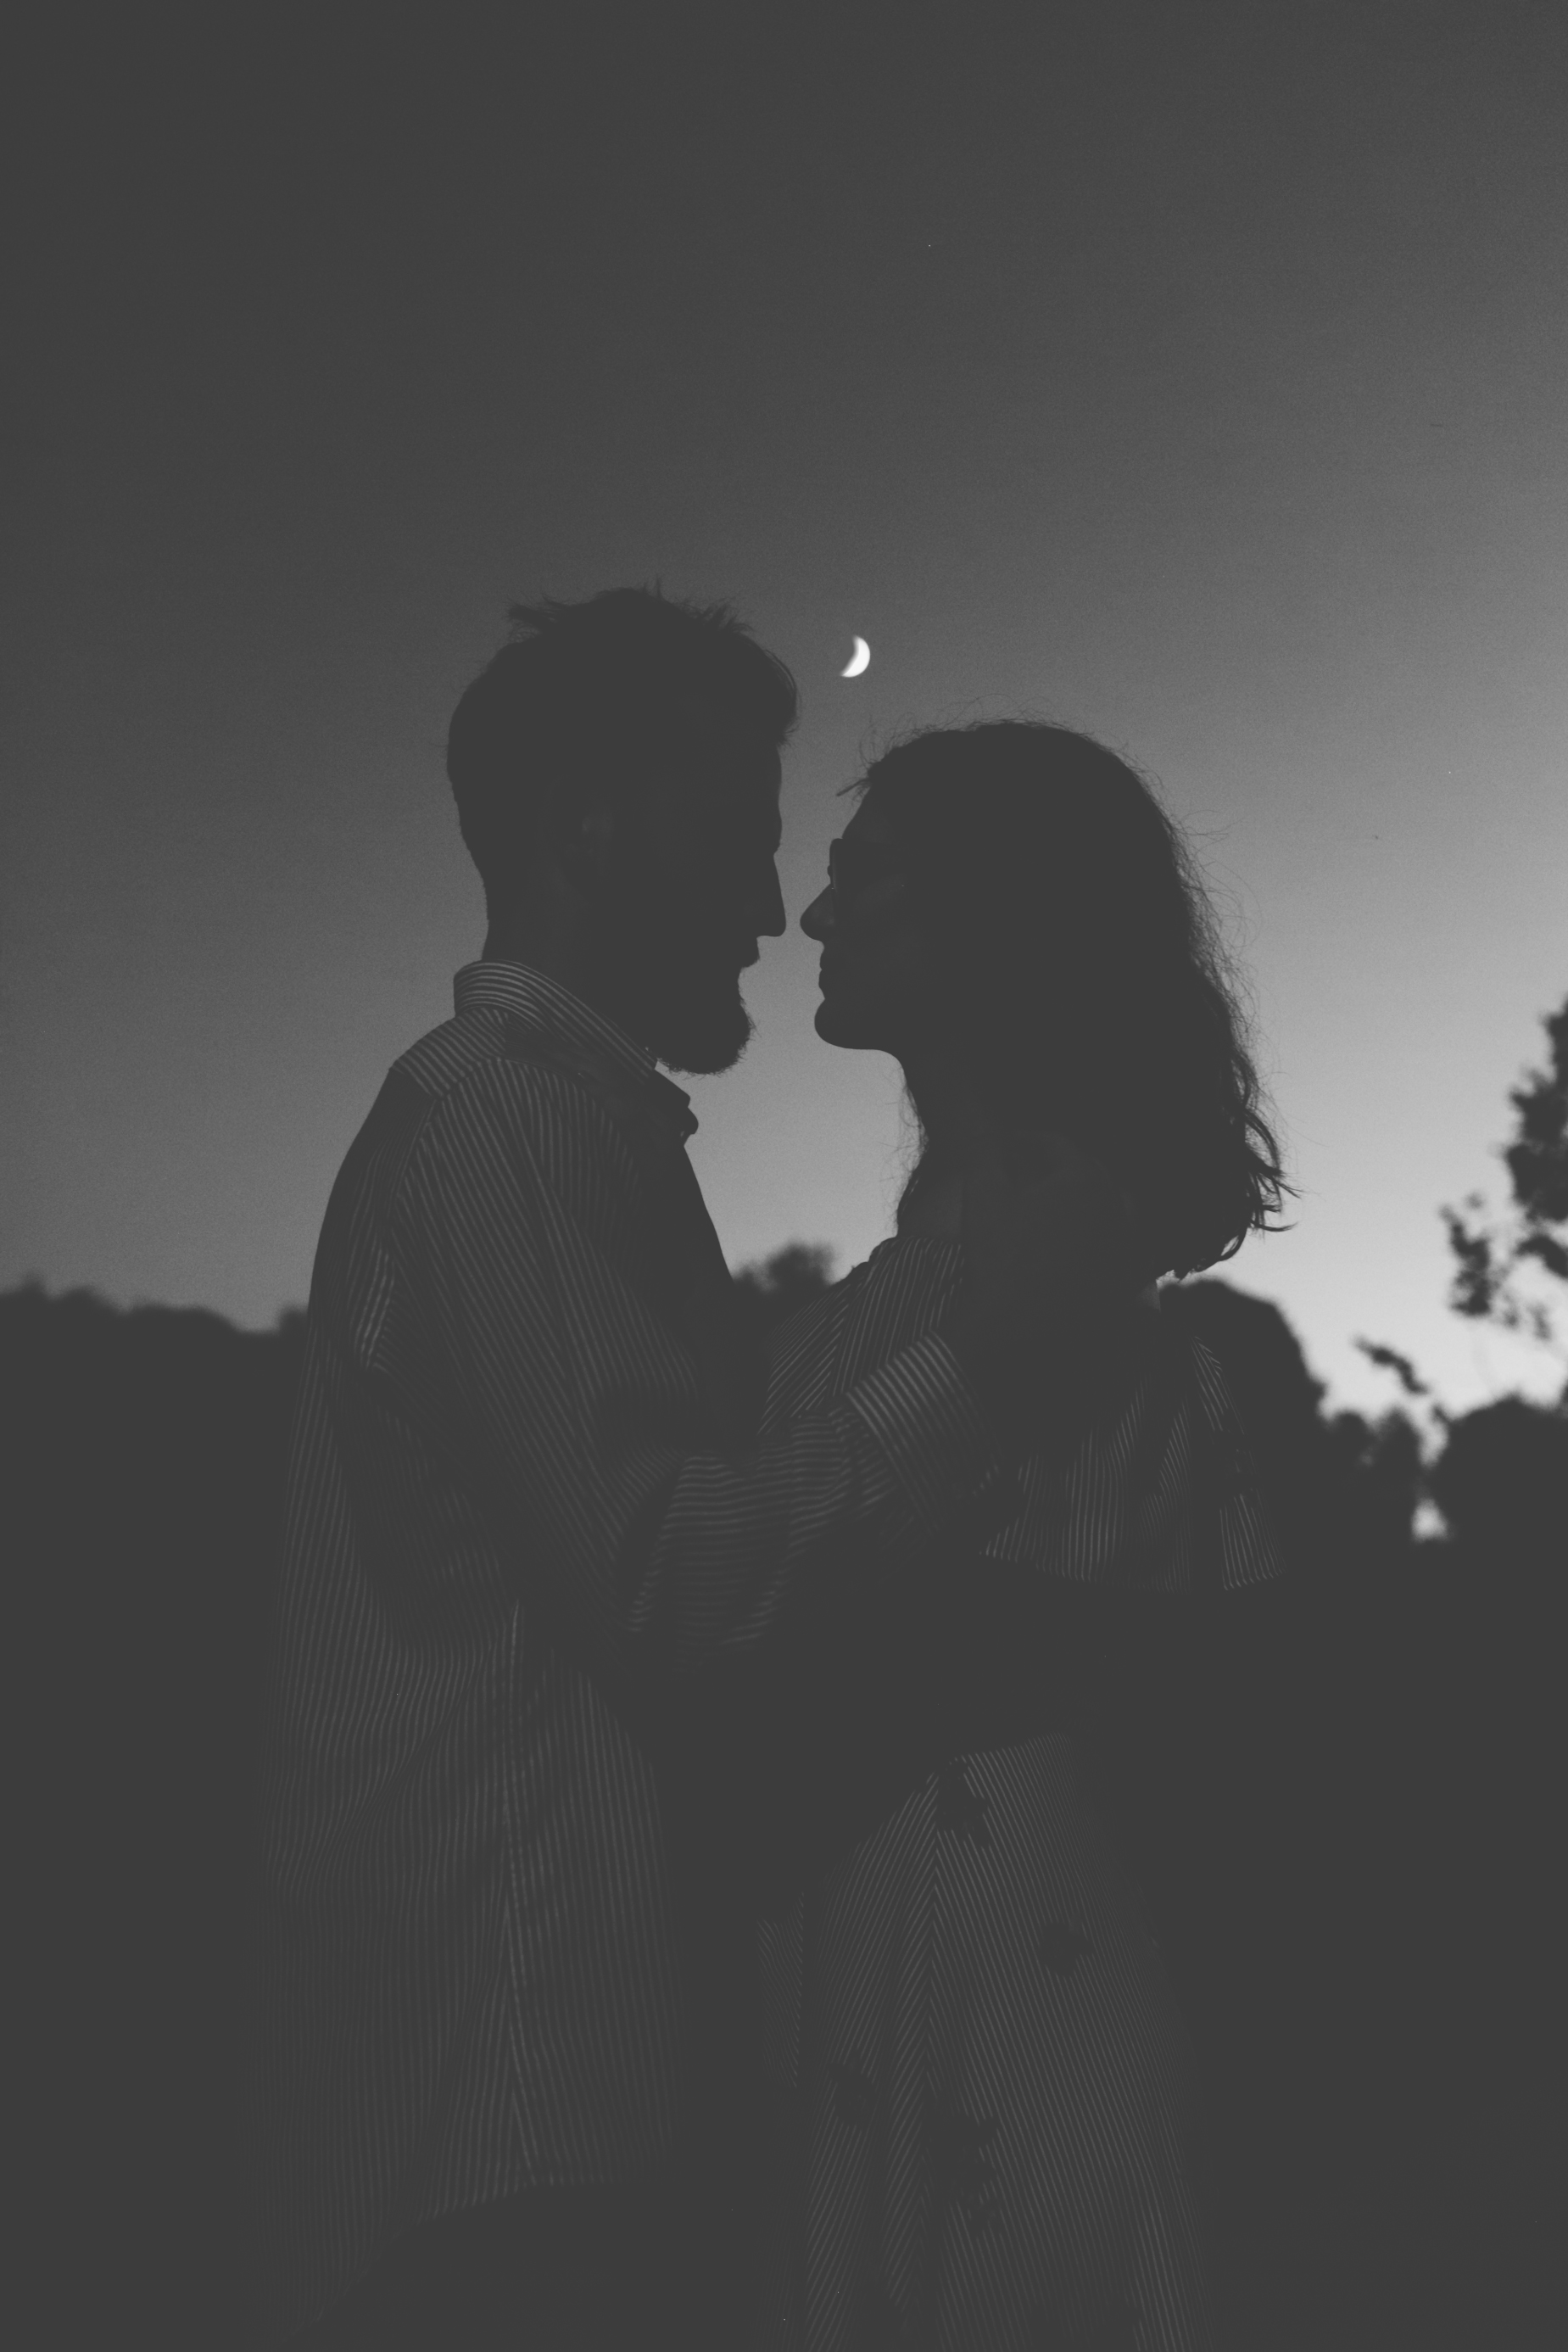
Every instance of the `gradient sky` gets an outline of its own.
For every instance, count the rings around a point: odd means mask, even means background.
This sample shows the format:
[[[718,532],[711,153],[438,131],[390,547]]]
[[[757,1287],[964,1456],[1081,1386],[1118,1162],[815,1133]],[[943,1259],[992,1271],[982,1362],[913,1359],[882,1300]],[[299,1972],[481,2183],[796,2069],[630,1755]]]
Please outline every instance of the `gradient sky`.
[[[1249,1241],[1223,1276],[1285,1307],[1333,1402],[1382,1410],[1398,1392],[1351,1344],[1359,1332],[1412,1353],[1453,1408],[1562,1385],[1562,1361],[1452,1316],[1440,1204],[1478,1188],[1503,1208],[1509,1087],[1546,1053],[1541,1017],[1568,996],[1568,14],[1558,5],[994,5],[601,7],[563,8],[44,13],[15,69],[12,347],[22,362],[5,609],[4,1286],[29,1276],[266,1322],[304,1295],[329,1182],[393,1055],[451,1012],[451,975],[482,942],[482,897],[460,845],[441,759],[452,705],[502,636],[508,599],[660,578],[672,593],[731,598],[800,680],[805,718],[786,765],[783,886],[791,925],[820,886],[841,786],[877,741],[909,723],[1023,712],[1086,727],[1136,760],[1193,833],[1249,981],[1260,1055],[1299,1198],[1291,1234]],[[747,982],[758,1034],[735,1074],[695,1083],[695,1161],[733,1263],[802,1237],[855,1262],[889,1230],[901,1165],[896,1067],[815,1040],[815,950],[792,928]],[[857,630],[874,651],[861,680],[838,677]]]

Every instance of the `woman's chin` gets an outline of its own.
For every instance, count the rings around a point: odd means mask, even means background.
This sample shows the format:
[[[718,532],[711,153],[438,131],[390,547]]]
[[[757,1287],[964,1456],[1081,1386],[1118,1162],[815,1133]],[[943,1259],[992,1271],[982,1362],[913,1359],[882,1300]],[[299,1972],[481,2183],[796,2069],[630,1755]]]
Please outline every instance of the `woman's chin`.
[[[824,994],[813,1019],[816,1034],[826,1043],[844,1048],[860,1049],[873,1045],[875,1041],[865,1033],[865,1024],[856,1021],[852,1009]]]
[[[834,1045],[841,1045],[851,1042],[841,1034],[842,1024],[841,1009],[834,1004],[825,994],[819,1004],[814,1016],[815,1033],[825,1042]]]

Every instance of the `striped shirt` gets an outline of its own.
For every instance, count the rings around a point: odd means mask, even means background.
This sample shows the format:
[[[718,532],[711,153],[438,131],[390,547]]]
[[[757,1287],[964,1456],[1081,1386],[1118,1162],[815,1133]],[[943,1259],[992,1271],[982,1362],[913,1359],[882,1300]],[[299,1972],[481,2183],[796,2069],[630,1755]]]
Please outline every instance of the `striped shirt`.
[[[455,1014],[395,1062],[334,1183],[316,1259],[291,1454],[261,1769],[258,1978],[251,2126],[260,2261],[259,2340],[279,2342],[333,2305],[394,2235],[423,2221],[531,2185],[635,2179],[670,2161],[684,2126],[683,1947],[671,1837],[642,1723],[667,1723],[746,1670],[811,1594],[911,1558],[998,1489],[992,1437],[950,1348],[931,1331],[832,1402],[752,1443],[763,1374],[741,1354],[727,1269],[685,1151],[690,1103],[631,1038],[540,973],[491,961],[457,973]]]

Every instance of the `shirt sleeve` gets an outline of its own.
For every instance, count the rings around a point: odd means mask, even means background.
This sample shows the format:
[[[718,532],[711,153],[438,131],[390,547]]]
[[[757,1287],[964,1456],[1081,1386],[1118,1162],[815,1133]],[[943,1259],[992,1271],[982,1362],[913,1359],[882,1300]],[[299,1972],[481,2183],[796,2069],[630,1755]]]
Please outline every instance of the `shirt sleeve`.
[[[546,1604],[588,1651],[584,1662],[637,1684],[706,1683],[757,1653],[813,1591],[921,1552],[996,1478],[995,1440],[951,1348],[935,1333],[904,1350],[824,1412],[793,1421],[742,1454],[701,1451],[690,1358],[635,1282],[635,1253],[613,1203],[573,1207],[558,1139],[527,1107],[528,1078],[507,1066],[488,1083],[457,1088],[434,1105],[402,1169],[386,1222],[387,1288],[370,1362],[404,1408],[427,1419],[437,1397],[448,1443],[481,1498],[525,1594]]]

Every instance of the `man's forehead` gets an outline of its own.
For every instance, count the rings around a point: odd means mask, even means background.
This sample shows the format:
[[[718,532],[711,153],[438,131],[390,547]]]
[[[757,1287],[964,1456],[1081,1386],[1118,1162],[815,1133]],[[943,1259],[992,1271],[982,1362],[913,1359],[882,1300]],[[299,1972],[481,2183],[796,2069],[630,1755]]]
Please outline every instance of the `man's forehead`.
[[[893,840],[893,827],[869,799],[862,799],[843,829],[841,837],[869,844],[881,844]]]
[[[782,761],[778,747],[758,730],[744,728],[704,697],[695,695],[680,697],[675,706],[689,727],[706,775],[723,787],[738,781],[778,796],[781,789]]]

